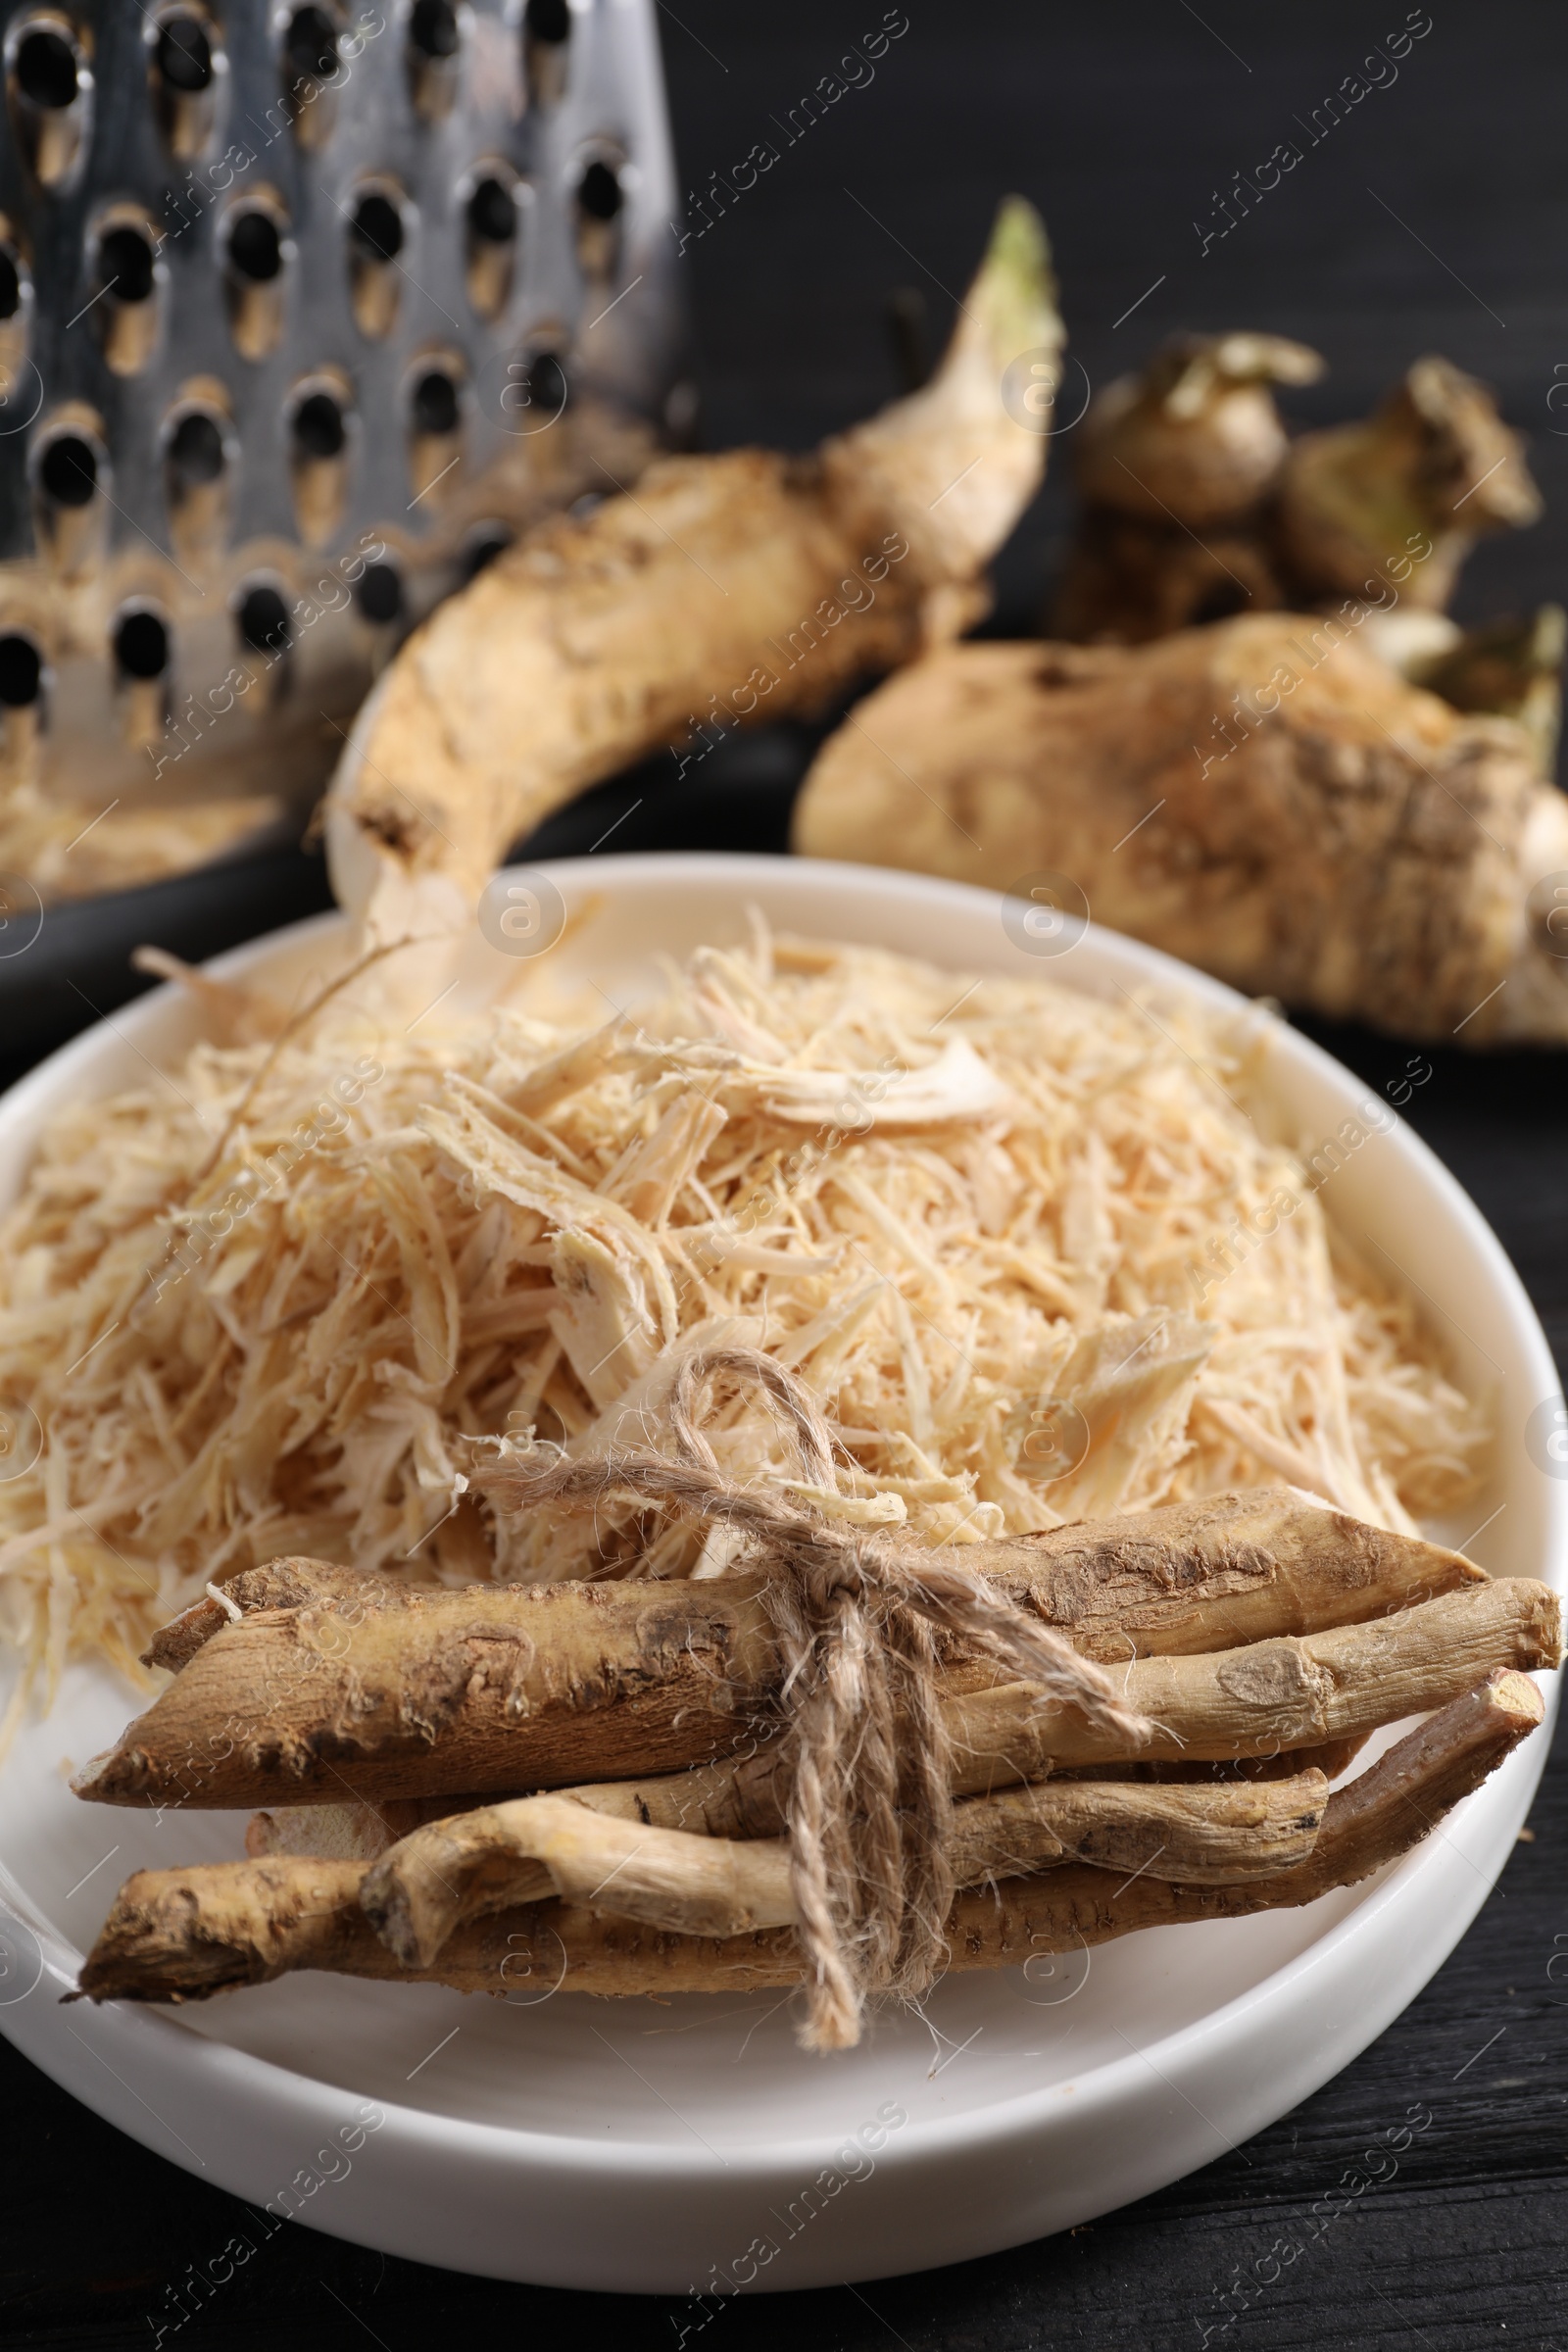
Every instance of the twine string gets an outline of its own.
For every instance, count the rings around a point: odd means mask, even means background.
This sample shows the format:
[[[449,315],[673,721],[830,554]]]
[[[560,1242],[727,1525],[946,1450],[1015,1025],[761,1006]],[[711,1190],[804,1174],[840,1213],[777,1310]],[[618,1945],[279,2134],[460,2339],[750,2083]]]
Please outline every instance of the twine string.
[[[730,1528],[769,1573],[762,1590],[784,1669],[775,1704],[782,1730],[792,1885],[808,1970],[803,2042],[823,2051],[858,2041],[868,1996],[922,1997],[946,1964],[944,1926],[953,1898],[952,1747],[936,1680],[941,1636],[986,1656],[1051,1700],[1075,1705],[1096,1725],[1135,1743],[1148,1727],[1122,1704],[1110,1677],[998,1588],[947,1555],[878,1530],[847,1526],[777,1485],[728,1479],[700,1425],[705,1393],[721,1380],[761,1391],[792,1434],[804,1484],[836,1490],[831,1429],[802,1382],[776,1360],[747,1348],[691,1349],[678,1363],[664,1407],[671,1448],[577,1458],[539,1445],[476,1468],[476,1481],[506,1507],[593,1506],[620,1497]]]

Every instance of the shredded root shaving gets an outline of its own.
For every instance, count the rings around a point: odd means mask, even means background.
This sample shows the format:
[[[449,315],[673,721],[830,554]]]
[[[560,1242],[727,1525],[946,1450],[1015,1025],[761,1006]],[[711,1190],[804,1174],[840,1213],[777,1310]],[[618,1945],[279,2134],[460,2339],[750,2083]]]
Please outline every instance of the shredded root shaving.
[[[1459,1505],[1477,1483],[1486,1420],[1450,1384],[1412,1305],[1336,1245],[1304,1163],[1262,1138],[1245,1109],[1256,1028],[1183,1005],[1106,1004],[1047,982],[955,975],[880,951],[769,938],[756,921],[748,949],[700,951],[636,1016],[603,1024],[552,999],[380,1034],[347,989],[286,1027],[259,1001],[210,1006],[231,1042],[199,1045],[168,1082],[61,1112],[47,1131],[0,1247],[0,1404],[34,1412],[38,1458],[0,1486],[0,1592],[29,1673],[46,1695],[73,1652],[132,1665],[151,1629],[232,1573],[285,1552],[341,1560],[417,1582],[721,1574],[739,1540],[618,1494],[593,1510],[502,1515],[466,1481],[474,1440],[562,1445],[573,1460],[660,1446],[663,1400],[693,1348],[758,1348],[805,1381],[834,1432],[833,1475],[808,1482],[810,1506],[927,1546],[1033,1530],[1282,1477],[1396,1530]],[[705,1431],[726,1482],[795,1477],[793,1447],[756,1395],[725,1396]]]

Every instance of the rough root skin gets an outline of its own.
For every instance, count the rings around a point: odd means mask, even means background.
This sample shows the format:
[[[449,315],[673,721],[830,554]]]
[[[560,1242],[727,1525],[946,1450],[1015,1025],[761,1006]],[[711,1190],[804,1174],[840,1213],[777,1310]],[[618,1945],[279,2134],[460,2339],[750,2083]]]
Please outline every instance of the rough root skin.
[[[903,866],[1004,890],[1031,871],[1067,875],[1099,920],[1214,973],[1246,993],[1442,1043],[1568,1042],[1568,979],[1531,919],[1531,890],[1568,862],[1568,822],[1560,796],[1538,775],[1529,736],[1505,718],[1461,715],[1374,658],[1364,605],[1349,615],[1258,614],[1181,632],[1130,650],[991,643],[947,647],[876,691],[819,753],[794,810],[792,845],[804,855]]]

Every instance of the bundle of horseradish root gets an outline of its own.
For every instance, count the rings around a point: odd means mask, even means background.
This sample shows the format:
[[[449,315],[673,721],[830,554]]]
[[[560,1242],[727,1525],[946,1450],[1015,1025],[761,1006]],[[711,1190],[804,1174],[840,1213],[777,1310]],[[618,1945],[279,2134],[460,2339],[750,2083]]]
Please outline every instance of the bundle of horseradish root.
[[[6,1600],[44,1687],[74,1645],[126,1660],[141,1645],[154,1702],[75,1783],[93,1802],[256,1809],[246,1860],[135,1875],[119,1895],[81,1979],[92,1996],[180,2000],[312,1967],[506,1992],[545,1972],[565,1990],[639,1993],[800,1983],[803,2038],[821,2049],[855,2041],[869,1999],[917,1995],[944,1967],[1004,1965],[1149,1925],[1304,1901],[1399,1854],[1541,1719],[1528,1670],[1557,1661],[1556,1601],[1543,1586],[1486,1576],[1417,1529],[1476,1491],[1489,1434],[1417,1318],[1332,1232],[1320,1176],[1248,1114],[1268,1023],[1178,1001],[1105,1004],[1045,981],[947,972],[884,951],[772,936],[755,920],[748,945],[700,950],[629,1011],[601,1022],[544,968],[497,1007],[382,1028],[352,973],[294,1011],[200,981],[216,1028],[163,1085],[66,1114],[47,1135],[8,1224],[0,1393],[28,1381],[46,1439],[37,1465],[0,1490]],[[1369,1734],[1422,1714],[1426,1724],[1331,1795]]]
[[[721,1579],[411,1592],[374,1576],[290,1559],[246,1573],[166,1628],[150,1655],[176,1670],[165,1694],[75,1781],[79,1795],[118,1804],[262,1804],[245,1861],[139,1872],[122,1886],[80,1976],[90,1997],[180,2001],[312,1968],[507,1994],[525,1979],[603,1995],[800,1985],[802,2042],[820,2051],[854,2045],[873,1997],[919,1998],[946,1970],[1013,1964],[1140,1929],[1306,1902],[1399,1856],[1543,1719],[1530,1669],[1559,1662],[1558,1601],[1544,1584],[1487,1577],[1456,1552],[1365,1524],[1290,1490],[1257,1490],[956,1550],[834,1513],[833,1434],[802,1384],[773,1359],[736,1348],[688,1353],[648,1444],[605,1459],[532,1446],[484,1474],[497,1507],[520,1512],[654,1504],[738,1539],[741,1558]],[[767,1397],[794,1440],[799,1477],[765,1482],[726,1476],[701,1424],[699,1398],[728,1385]],[[1429,1719],[1332,1795],[1329,1788],[1374,1730],[1417,1713]]]

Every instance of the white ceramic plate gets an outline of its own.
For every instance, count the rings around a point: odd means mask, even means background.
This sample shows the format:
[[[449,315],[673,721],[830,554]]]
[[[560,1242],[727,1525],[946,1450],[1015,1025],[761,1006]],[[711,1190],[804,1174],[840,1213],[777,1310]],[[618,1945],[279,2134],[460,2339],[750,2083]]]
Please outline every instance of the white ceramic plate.
[[[1385,2028],[1438,1968],[1481,1905],[1524,1817],[1547,1749],[1543,1730],[1423,1847],[1368,1888],[1334,1893],[1306,1910],[1133,1936],[1031,1983],[1018,1971],[940,1984],[921,2016],[881,2019],[863,2047],[826,2061],[802,2055],[773,1995],[614,2004],[564,1996],[514,2005],[447,1991],[305,1977],[175,2012],[59,2003],[119,1882],[131,1868],[238,1854],[240,1816],[92,1809],[70,1797],[64,1773],[112,1740],[132,1708],[109,1675],[74,1670],[52,1715],[25,1731],[0,1778],[0,1889],[12,1909],[0,1961],[0,2029],[53,2077],[137,2140],[236,2193],[334,2234],[442,2266],[570,2287],[710,2293],[867,2278],[981,2255],[1079,2222],[1152,2190],[1243,2140],[1322,2083]],[[622,1004],[648,979],[652,955],[743,936],[748,899],[781,928],[878,943],[958,969],[1035,970],[1100,995],[1155,985],[1236,1008],[1232,993],[1146,948],[1091,927],[1065,957],[1030,964],[1008,938],[995,895],[905,874],[764,858],[684,856],[572,860],[548,868],[571,907],[593,907],[562,953]],[[1558,1394],[1549,1352],[1519,1282],[1480,1214],[1417,1139],[1399,1125],[1370,1138],[1330,1180],[1328,1206],[1345,1228],[1384,1250],[1426,1295],[1467,1386],[1494,1393],[1500,1431],[1494,1487],[1473,1507],[1480,1556],[1493,1571],[1561,1578],[1568,1490],[1531,1466],[1522,1436],[1530,1409]],[[147,1061],[171,1065],[195,1030],[187,1001],[164,988],[73,1044],[0,1101],[0,1200],[12,1198],[41,1120],[67,1101],[146,1082]],[[1308,1143],[1331,1135],[1366,1092],[1317,1049],[1276,1023],[1265,1078],[1281,1120]],[[297,979],[318,963],[340,918],[327,916],[243,949],[211,968]],[[477,943],[468,983],[481,988],[505,967]]]

